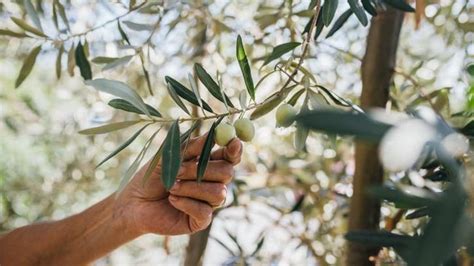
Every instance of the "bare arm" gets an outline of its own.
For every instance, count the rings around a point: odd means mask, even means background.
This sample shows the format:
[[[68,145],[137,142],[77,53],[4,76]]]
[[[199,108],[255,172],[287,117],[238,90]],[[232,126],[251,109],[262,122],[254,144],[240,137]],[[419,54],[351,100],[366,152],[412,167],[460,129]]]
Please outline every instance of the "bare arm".
[[[83,212],[60,221],[40,223],[27,226],[17,229],[3,236],[0,240],[0,265],[7,265],[11,264],[20,265],[37,265],[41,264],[60,265],[84,264],[100,257],[121,245],[137,237],[138,233],[131,230],[123,223],[115,209],[113,195],[96,204]]]
[[[160,179],[161,172],[159,164],[145,186],[143,186],[143,176],[146,169],[146,165],[141,169],[118,197],[112,195],[84,211],[78,214],[59,221],[34,224],[13,230],[0,238],[0,265],[75,265],[86,264],[99,258],[125,243],[143,234],[152,233],[167,235],[187,234],[196,232],[205,228],[211,223],[213,207],[218,206],[225,200],[226,192],[226,184],[230,182],[233,174],[233,166],[240,161],[241,151],[241,143],[235,139],[226,147],[213,152],[202,183],[196,182],[196,162],[205,141],[205,136],[191,140],[186,151],[177,182],[169,193],[165,190]]]

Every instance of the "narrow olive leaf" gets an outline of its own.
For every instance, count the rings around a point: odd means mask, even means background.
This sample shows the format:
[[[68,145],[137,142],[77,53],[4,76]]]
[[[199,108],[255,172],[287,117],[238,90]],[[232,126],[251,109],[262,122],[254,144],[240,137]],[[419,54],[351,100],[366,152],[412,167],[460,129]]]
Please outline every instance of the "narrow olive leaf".
[[[384,0],[382,1],[389,5],[397,9],[408,12],[414,12],[415,10],[414,8],[407,3],[406,2],[405,0]]]
[[[92,79],[92,73],[91,68],[84,51],[84,48],[81,42],[79,42],[75,50],[75,61],[77,66],[79,67],[81,75],[86,81]]]
[[[96,57],[91,60],[91,62],[98,64],[107,64],[112,62],[120,58],[114,57],[110,57],[98,56],[100,57]]]
[[[103,134],[127,128],[141,122],[140,120],[133,120],[131,121],[125,121],[112,123],[92,128],[82,130],[77,133],[85,135],[90,135]]]
[[[256,108],[250,116],[250,120],[255,120],[269,113],[270,112],[280,104],[284,99],[283,95],[279,94],[273,97],[262,105]]]
[[[55,27],[59,32],[59,24],[57,14],[57,9],[55,4],[53,0],[52,10],[52,14],[53,22],[55,26]]]
[[[214,146],[215,142],[214,138],[215,132],[215,128],[217,127],[224,117],[222,116],[217,120],[213,123],[209,131],[199,158],[197,169],[197,181],[200,183],[204,175],[209,161],[212,149]]]
[[[247,109],[247,93],[245,91],[241,91],[239,94],[239,102],[242,109]]]
[[[86,85],[91,86],[98,90],[118,97],[127,101],[148,116],[151,116],[144,102],[140,96],[131,88],[127,84],[123,82],[113,80],[101,79],[87,80],[85,83]]]
[[[179,122],[177,119],[171,126],[165,139],[163,144],[162,165],[161,167],[162,173],[161,179],[166,190],[169,190],[174,184],[180,168],[181,162],[181,148],[180,135]]]
[[[129,102],[125,100],[121,99],[114,99],[110,101],[109,100],[108,105],[116,109],[118,109],[129,112],[145,115],[141,110],[137,108]],[[162,117],[161,113],[153,107],[147,104],[145,104],[151,116],[160,117]]]
[[[60,48],[58,49],[58,53],[56,58],[55,67],[56,75],[57,79],[60,79],[62,70],[62,55],[64,52],[64,44],[61,44]]]
[[[133,57],[133,55],[128,55],[117,59],[111,62],[106,64],[102,69],[104,71],[114,68],[121,65],[127,64]]]
[[[34,25],[41,31],[43,31],[43,29],[39,18],[38,15],[31,2],[31,0],[23,0],[23,3],[27,13],[30,18],[33,22]]]
[[[48,36],[46,35],[41,31],[35,28],[27,23],[23,20],[19,18],[13,17],[11,17],[12,21],[18,26],[21,28],[26,31],[34,34],[41,37],[47,38]]]
[[[88,43],[87,38],[84,42],[83,49],[85,56],[85,58],[88,58],[89,56],[89,41]]]
[[[15,88],[18,88],[31,72],[36,61],[36,59],[41,50],[41,45],[40,45],[36,47],[32,49],[32,50],[29,54],[25,59],[21,68],[18,76],[15,83]]]
[[[23,33],[20,33],[16,32],[6,29],[0,29],[0,35],[11,36],[9,37],[24,38],[29,36]]]
[[[306,141],[309,134],[309,129],[305,127],[300,122],[296,122],[296,130],[294,138],[294,145],[296,150],[299,151],[303,151],[306,145]],[[309,110],[309,105],[308,107],[309,101],[309,95],[307,94],[305,98],[304,102],[300,111],[300,113],[308,112]]]
[[[324,6],[324,11],[322,14],[322,18],[325,26],[329,26],[333,19],[335,15],[337,8],[339,0],[328,0],[330,1],[325,1]]]
[[[215,98],[224,103],[224,99],[221,95],[221,89],[219,86],[203,67],[199,64],[197,62],[194,66],[194,67],[196,74],[199,79],[208,90]],[[234,107],[233,103],[230,100],[227,95],[224,94],[225,99],[228,105],[232,107]]]
[[[364,114],[358,113],[344,112],[336,110],[323,109],[300,114],[297,116],[296,120],[306,127],[312,130],[321,131],[330,134],[351,135],[361,139],[375,141],[379,141],[391,126],[377,121]]]
[[[196,96],[193,92],[180,83],[174,79],[166,75],[165,79],[168,84],[170,84],[176,93],[178,95],[182,98],[191,103],[199,107],[199,103]],[[213,112],[211,108],[205,101],[201,99],[203,106],[203,107],[206,111]]]
[[[376,16],[377,14],[376,8],[375,8],[371,2],[371,0],[361,0],[363,6],[366,11],[373,16]]]
[[[111,158],[118,154],[120,152],[127,147],[140,135],[142,131],[150,125],[152,124],[150,123],[148,124],[147,124],[141,128],[135,133],[129,139],[123,143],[118,147],[110,154],[99,163],[96,167],[96,168],[100,167],[100,166]]]
[[[64,6],[58,1],[60,0],[54,0],[53,3],[55,4],[53,5],[57,7],[57,10],[63,22],[66,26],[69,31],[70,31],[70,28],[69,21],[66,14]]]
[[[255,257],[261,249],[262,248],[264,243],[265,237],[261,237],[257,244],[257,245],[254,251],[252,252],[251,257]]]
[[[137,23],[130,21],[123,21],[122,23],[126,25],[129,29],[136,31],[149,31],[153,30],[154,26],[155,25],[145,24]]]
[[[367,189],[367,193],[374,198],[386,200],[394,203],[398,208],[407,209],[411,209],[420,208],[428,206],[434,206],[439,203],[440,199],[436,194],[423,191],[422,193],[418,193],[422,191],[412,191],[409,193],[397,188],[385,186],[377,186]]]
[[[263,104],[256,108],[253,112],[250,117],[251,121],[259,118],[269,113],[270,112],[286,99],[287,95],[298,85],[294,85],[289,87],[288,87],[282,92],[284,93],[278,93],[271,96],[265,100]]]
[[[409,213],[405,216],[405,219],[409,220],[413,219],[417,219],[423,217],[429,216],[431,212],[430,208],[426,207],[424,207],[415,210]]]
[[[160,131],[161,129],[160,127],[148,140],[144,145],[141,150],[140,152],[132,163],[129,167],[126,172],[122,178],[119,186],[117,190],[116,197],[121,193],[128,183],[129,181],[132,177],[134,173],[136,173],[141,162],[145,156],[148,149],[150,147],[153,140]]]
[[[198,87],[195,81],[193,76],[190,74],[188,74],[188,80],[190,84],[192,91],[196,97],[199,105],[202,109],[203,103],[202,105],[202,101]]]
[[[301,43],[299,42],[289,42],[287,43],[281,44],[273,48],[272,52],[267,56],[262,66],[264,66],[271,62],[271,61],[275,60],[279,58],[283,55],[293,50],[297,47],[301,45]]]
[[[351,9],[349,9],[342,13],[341,15],[336,21],[331,29],[328,33],[326,37],[327,38],[331,37],[333,35],[346,23],[348,19],[353,13]]]
[[[322,15],[318,15],[318,18],[316,22],[316,31],[314,36],[313,38],[315,42],[320,35],[321,34],[324,27],[325,26],[323,21],[323,17]],[[320,10],[320,14],[324,14],[325,12],[325,6],[323,5]]]
[[[254,100],[255,102],[255,89],[252,76],[250,67],[245,51],[240,34],[237,38],[236,52],[236,56],[246,85],[247,90],[253,101]]]
[[[364,9],[363,8],[360,4],[359,0],[348,0],[348,1],[350,8],[364,27],[365,26],[368,24],[368,19]]]
[[[126,43],[130,45],[130,43],[129,39],[127,35],[122,28],[119,19],[117,22],[117,26],[120,34],[122,38]]]
[[[300,97],[300,96],[307,90],[303,88],[303,89],[300,90],[293,95],[288,102],[288,104],[292,105],[293,106],[295,105]]]
[[[182,101],[176,92],[173,86],[168,83],[167,85],[167,89],[169,94],[173,100],[183,111],[189,115],[190,115],[190,113],[186,106]]]
[[[74,75],[74,68],[76,63],[75,60],[75,47],[73,43],[69,51],[68,52],[68,56],[67,69],[70,76],[73,77]]]
[[[358,230],[359,231],[351,231],[346,234],[345,238],[350,241],[357,242],[364,245],[371,246],[397,247],[400,246],[409,246],[415,241],[415,237],[410,236],[406,235],[401,235],[395,234],[385,231]]]

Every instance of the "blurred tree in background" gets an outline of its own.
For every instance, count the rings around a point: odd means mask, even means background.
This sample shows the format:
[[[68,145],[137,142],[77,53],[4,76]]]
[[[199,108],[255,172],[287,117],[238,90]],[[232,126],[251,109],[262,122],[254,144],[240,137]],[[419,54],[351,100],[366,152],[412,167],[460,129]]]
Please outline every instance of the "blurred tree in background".
[[[226,207],[217,211],[211,227],[190,237],[145,236],[113,252],[96,264],[140,264],[230,265],[239,264],[341,265],[401,264],[420,265],[470,265],[473,247],[471,214],[472,208],[464,193],[472,194],[472,152],[453,155],[447,144],[455,129],[470,138],[474,135],[472,117],[474,105],[474,31],[473,4],[466,0],[414,1],[391,0],[261,1],[100,1],[25,0],[0,2],[0,148],[0,232],[38,221],[57,219],[76,213],[116,190],[142,148],[161,124],[148,128],[125,149],[96,169],[99,163],[135,133],[130,128],[104,135],[86,136],[76,133],[81,129],[138,118],[129,105],[118,107],[116,97],[93,90],[85,82],[104,91],[97,79],[123,82],[145,102],[158,110],[165,119],[188,118],[205,121],[194,130],[194,135],[205,133],[212,127],[200,98],[218,114],[234,119],[241,113],[252,118],[257,129],[254,141],[245,144],[243,160],[230,187]],[[294,126],[286,128],[275,127],[274,109],[282,102],[289,102],[302,112]],[[143,160],[154,158],[167,132],[161,130]],[[251,72],[241,66],[237,37],[240,33]],[[391,142],[397,144],[383,154],[385,145],[397,129],[408,133]],[[199,67],[199,63],[217,85],[218,96],[214,95]],[[430,144],[416,152],[416,134],[424,134]],[[407,125],[405,113],[427,123]],[[170,77],[189,89],[190,93],[184,97]],[[361,108],[367,111],[372,107],[385,108],[361,116]],[[399,165],[413,157],[416,161],[404,168]],[[359,139],[382,143],[380,148]],[[346,238],[354,241],[347,248],[344,236],[351,229]],[[356,143],[343,135],[357,136]],[[134,109],[142,113],[139,102]],[[423,131],[430,122],[433,128]]]

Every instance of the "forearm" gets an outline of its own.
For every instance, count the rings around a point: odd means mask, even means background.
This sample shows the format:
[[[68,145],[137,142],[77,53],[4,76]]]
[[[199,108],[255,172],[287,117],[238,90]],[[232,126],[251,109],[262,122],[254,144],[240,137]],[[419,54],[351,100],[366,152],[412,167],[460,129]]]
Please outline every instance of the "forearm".
[[[115,208],[114,203],[114,196],[110,196],[81,213],[59,221],[35,224],[16,229],[8,233],[0,238],[0,265],[35,265],[39,264],[56,265],[72,265],[85,264],[95,260],[108,253],[119,246],[135,238],[138,234],[127,229],[128,227],[118,218],[120,211]]]

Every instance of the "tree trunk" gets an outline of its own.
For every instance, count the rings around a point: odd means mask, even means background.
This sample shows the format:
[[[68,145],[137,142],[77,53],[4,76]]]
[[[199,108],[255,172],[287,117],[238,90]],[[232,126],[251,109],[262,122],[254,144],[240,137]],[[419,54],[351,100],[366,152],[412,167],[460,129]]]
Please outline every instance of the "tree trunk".
[[[186,255],[185,259],[184,266],[198,266],[202,265],[203,254],[204,254],[207,244],[212,223],[205,229],[190,236],[190,237],[186,251]]]
[[[391,82],[396,59],[396,54],[399,38],[400,31],[404,17],[403,12],[390,8],[386,10],[378,10],[378,15],[373,17],[367,39],[367,46],[365,55],[362,64],[362,81],[363,87],[361,97],[361,104],[362,108],[367,109],[374,107],[385,107],[389,97],[389,89]],[[363,229],[374,230],[379,229],[380,209],[380,202],[370,198],[366,193],[366,189],[373,185],[377,185],[382,183],[384,174],[383,169],[378,159],[377,146],[365,143],[357,142],[355,150],[355,162],[356,166],[353,184],[353,195],[350,202],[349,225],[349,230],[359,230]],[[346,260],[346,264],[351,266],[370,265],[374,265],[374,262],[370,260],[370,256],[376,256],[380,248],[369,248],[359,244],[353,243],[348,243],[348,250]]]

